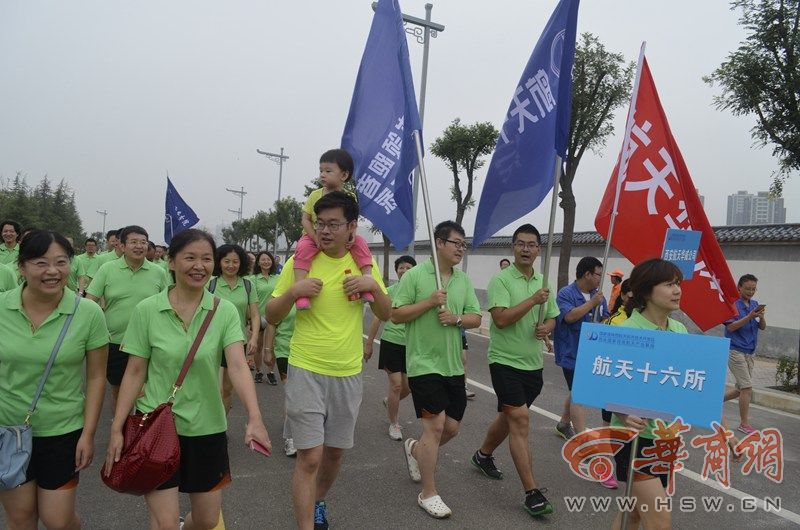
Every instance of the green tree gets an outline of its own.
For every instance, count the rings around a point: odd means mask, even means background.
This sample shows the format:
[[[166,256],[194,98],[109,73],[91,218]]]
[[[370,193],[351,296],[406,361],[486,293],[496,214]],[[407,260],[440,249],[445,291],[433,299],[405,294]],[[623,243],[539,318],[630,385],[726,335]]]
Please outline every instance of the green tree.
[[[486,163],[481,157],[489,154],[493,151],[499,132],[490,122],[476,123],[472,125],[462,125],[459,118],[456,118],[431,145],[430,152],[435,156],[443,160],[452,173],[454,181],[451,187],[451,196],[456,205],[456,222],[461,224],[466,210],[474,206],[473,189],[476,177],[474,173]],[[462,190],[462,178],[466,178],[466,188]]]
[[[758,121],[751,131],[754,139],[762,146],[771,145],[780,168],[773,176],[771,192],[777,196],[782,194],[784,182],[791,172],[800,169],[800,42],[798,38],[798,24],[800,20],[800,2],[783,0],[734,0],[730,8],[743,10],[738,24],[747,30],[747,37],[712,74],[703,78],[709,85],[719,85],[723,93],[714,97],[714,104],[718,110],[728,110],[734,115],[754,115]]]
[[[297,200],[292,197],[288,197],[275,202],[275,210],[271,211],[273,227],[277,223],[279,233],[282,234],[287,244],[284,260],[288,259],[291,253],[293,247],[303,234],[302,219],[302,206]]]
[[[573,191],[573,183],[580,161],[588,149],[599,156],[613,132],[612,116],[615,110],[626,103],[629,99],[635,64],[625,62],[624,56],[607,50],[595,35],[584,32],[577,44],[574,63],[571,120],[564,171],[560,180],[560,206],[563,211],[563,234],[559,260],[558,283],[559,288],[569,283],[569,268],[575,219],[576,202]]]
[[[83,230],[82,223],[75,204],[74,193],[65,181],[61,180],[59,184],[54,190],[48,177],[44,176],[37,186],[32,188],[27,184],[25,176],[19,171],[11,182],[0,184],[0,211],[3,217],[14,219],[24,227],[34,227],[55,230],[67,236],[71,236],[77,241],[85,237]]]
[[[273,218],[271,212],[258,211],[250,220],[250,226],[254,234],[260,239],[265,241],[267,248],[275,240],[275,223]]]
[[[222,229],[223,240],[229,244],[237,244],[243,246],[246,242],[253,234],[250,224],[250,219],[246,218],[233,221],[230,227],[226,227]]]

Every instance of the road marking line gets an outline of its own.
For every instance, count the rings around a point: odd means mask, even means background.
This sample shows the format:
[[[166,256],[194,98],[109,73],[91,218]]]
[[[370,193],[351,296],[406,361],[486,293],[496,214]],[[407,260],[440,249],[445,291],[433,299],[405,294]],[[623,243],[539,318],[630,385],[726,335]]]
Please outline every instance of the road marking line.
[[[743,499],[747,498],[754,499],[756,506],[766,513],[776,515],[794,523],[800,525],[800,515],[782,507],[780,511],[766,510],[764,500],[732,487],[726,488],[714,480],[704,480],[701,475],[686,468],[677,472],[696,482],[738,499]],[[534,412],[557,422],[560,420],[560,416],[547,410],[531,405],[529,409]],[[493,388],[467,377],[466,382],[491,394],[496,395]],[[374,343],[379,344],[379,340],[375,338]],[[365,339],[368,335],[363,335]],[[768,411],[775,412],[768,409]]]

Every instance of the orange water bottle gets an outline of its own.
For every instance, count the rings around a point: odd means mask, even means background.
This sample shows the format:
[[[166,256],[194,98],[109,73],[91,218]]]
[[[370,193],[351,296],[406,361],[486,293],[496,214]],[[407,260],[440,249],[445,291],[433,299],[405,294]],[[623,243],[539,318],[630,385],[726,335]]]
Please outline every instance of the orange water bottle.
[[[351,301],[356,301],[360,300],[360,294],[358,293],[353,293],[355,294],[347,295],[348,300]],[[344,273],[346,274],[344,275],[351,275],[353,270],[349,269],[345,269]]]

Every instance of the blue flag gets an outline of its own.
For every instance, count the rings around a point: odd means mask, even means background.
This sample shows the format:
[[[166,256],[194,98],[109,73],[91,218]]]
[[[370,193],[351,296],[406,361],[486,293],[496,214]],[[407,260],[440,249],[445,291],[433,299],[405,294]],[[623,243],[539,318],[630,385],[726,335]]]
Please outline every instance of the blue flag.
[[[167,184],[165,206],[164,240],[168,246],[174,235],[197,224],[200,220],[195,213],[180,196],[168,177],[167,178]]]
[[[354,174],[361,215],[368,219],[389,238],[396,249],[406,248],[414,238],[414,228],[412,191],[413,171],[418,164],[412,132],[422,130],[416,101],[402,16],[397,0],[379,0],[357,76],[350,108],[342,139],[342,147],[352,155],[355,163]]]
[[[534,210],[548,194],[552,187],[557,154],[565,158],[570,125],[572,81],[572,71],[575,49],[577,15],[579,0],[561,0],[553,13],[536,45],[516,88],[498,139],[486,177],[479,205],[472,244],[476,246],[505,226]]]

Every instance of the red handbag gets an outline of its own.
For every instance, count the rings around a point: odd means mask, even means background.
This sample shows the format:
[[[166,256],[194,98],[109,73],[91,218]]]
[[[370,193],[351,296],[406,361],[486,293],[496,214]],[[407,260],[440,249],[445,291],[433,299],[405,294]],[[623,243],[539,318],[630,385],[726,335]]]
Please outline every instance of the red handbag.
[[[138,495],[149,493],[172,477],[178,471],[180,464],[180,446],[172,411],[174,397],[181,386],[203,338],[219,304],[219,298],[215,297],[213,308],[206,316],[185,360],[168,401],[161,404],[149,413],[138,413],[128,416],[123,427],[124,443],[120,460],[113,464],[110,472],[107,476],[102,467],[100,472],[103,482],[109,487],[117,492]]]

